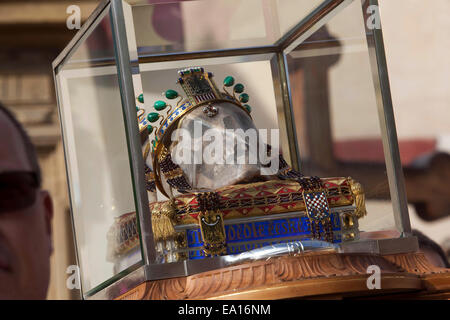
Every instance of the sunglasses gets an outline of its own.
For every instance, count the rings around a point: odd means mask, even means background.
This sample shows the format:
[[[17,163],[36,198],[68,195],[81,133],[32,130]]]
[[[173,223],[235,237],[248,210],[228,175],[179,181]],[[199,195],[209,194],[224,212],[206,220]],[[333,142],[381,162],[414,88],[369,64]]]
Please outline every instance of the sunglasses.
[[[0,213],[18,211],[33,205],[36,199],[36,191],[39,187],[38,177],[35,172],[21,171],[13,171],[9,172],[0,173]]]

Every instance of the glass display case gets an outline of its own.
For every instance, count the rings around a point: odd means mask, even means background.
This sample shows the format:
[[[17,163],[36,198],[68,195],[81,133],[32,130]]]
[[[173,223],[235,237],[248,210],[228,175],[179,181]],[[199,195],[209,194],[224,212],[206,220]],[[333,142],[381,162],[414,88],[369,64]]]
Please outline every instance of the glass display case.
[[[280,250],[287,253],[301,245],[303,249],[339,248],[340,252],[362,252],[378,254],[409,252],[417,250],[417,242],[411,232],[380,23],[377,0],[211,0],[158,2],[158,1],[102,1],[53,65],[65,154],[77,258],[81,274],[82,295],[86,298],[114,298],[144,281],[184,276],[219,268],[257,256],[263,249],[266,256]],[[217,129],[231,134],[209,144],[216,146],[231,136],[233,143],[212,153],[223,160],[241,139],[246,152],[258,143],[259,158],[251,163],[251,153],[236,162],[196,162],[193,150],[202,145],[205,151],[209,145],[194,135],[198,123],[204,129]],[[258,133],[256,140],[238,135],[239,130]],[[177,138],[186,131],[191,142],[185,146]],[[180,154],[193,156],[194,162],[179,162]]]

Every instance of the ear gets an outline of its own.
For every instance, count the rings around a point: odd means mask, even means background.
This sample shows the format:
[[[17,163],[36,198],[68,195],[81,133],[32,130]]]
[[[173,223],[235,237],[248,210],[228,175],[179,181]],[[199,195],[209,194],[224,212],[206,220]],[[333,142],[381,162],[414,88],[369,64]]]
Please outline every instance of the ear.
[[[48,191],[42,190],[40,191],[41,195],[41,200],[43,205],[46,230],[49,237],[49,243],[50,251],[52,254],[53,250],[52,231],[52,222],[54,210],[53,206],[53,202],[50,195]]]

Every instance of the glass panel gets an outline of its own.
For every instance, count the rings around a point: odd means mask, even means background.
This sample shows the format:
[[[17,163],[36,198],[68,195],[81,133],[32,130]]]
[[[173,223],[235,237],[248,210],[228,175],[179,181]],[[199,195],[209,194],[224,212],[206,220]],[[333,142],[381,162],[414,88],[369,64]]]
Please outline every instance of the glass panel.
[[[136,224],[136,214],[129,158],[116,65],[112,54],[113,48],[109,11],[105,10],[101,17],[92,27],[75,51],[57,71],[56,77],[64,140],[77,248],[81,272],[82,288],[85,293],[100,285],[112,277],[141,261],[142,259]],[[123,252],[128,251],[127,259],[119,259],[118,248]],[[121,224],[124,228],[111,228]]]
[[[279,24],[280,31],[279,34],[284,35],[298,25],[300,21],[307,17],[307,14],[312,12],[315,9],[322,3],[328,2],[326,1],[316,1],[318,0],[310,1],[286,0],[276,0],[275,3],[274,9],[276,8]]]
[[[112,37],[110,21],[109,17],[104,17],[106,18],[96,20],[91,26],[89,31],[85,34],[85,38],[78,48],[71,53],[70,58],[64,61],[64,69],[67,70],[71,68],[89,68],[101,65],[115,65],[114,48],[112,44],[113,41]]]
[[[288,0],[205,0],[201,1],[180,1],[150,5],[134,5],[133,12],[136,34],[136,40],[140,56],[146,55],[232,49],[268,46],[273,45],[305,17],[321,4],[324,0],[310,0],[306,1]],[[138,1],[142,4],[156,1]]]
[[[363,16],[360,1],[354,1],[335,16],[287,56],[289,67],[291,91],[301,162],[301,171],[308,175],[351,177],[361,183],[365,191],[366,199],[367,216],[359,220],[361,238],[390,237],[397,235],[391,201],[377,109],[376,94],[373,82]]]
[[[205,239],[198,216],[200,211],[196,196],[173,188],[177,203],[163,202],[168,196],[151,189],[156,179],[153,165],[160,166],[164,158],[155,157],[152,145],[162,145],[148,125],[161,126],[160,117],[169,118],[168,104],[172,104],[171,112],[184,106],[189,120],[196,117],[210,125],[217,114],[223,128],[249,123],[249,113],[257,129],[280,129],[280,146],[287,161],[297,156],[290,154],[298,139],[300,171],[307,176],[334,177],[352,177],[364,186],[368,215],[350,228],[344,226],[344,216],[354,217],[351,188],[346,179],[329,179],[327,197],[336,196],[338,204],[330,210],[328,224],[311,231],[304,196],[297,180],[287,188],[279,189],[279,183],[290,179],[264,178],[256,175],[248,176],[236,183],[232,199],[241,199],[241,189],[252,183],[263,185],[243,202],[229,202],[225,193],[224,228],[211,230],[224,233],[230,245],[223,254],[233,254],[273,243],[316,237],[316,232],[322,233],[327,241],[341,242],[343,237],[359,227],[356,238],[378,238],[396,235],[377,110],[377,105],[360,2],[355,1],[332,14],[333,18],[286,57],[291,92],[286,92],[283,59],[275,45],[305,18],[329,0],[225,0],[179,1],[154,4],[150,0],[124,2],[124,18],[127,36],[125,40],[129,47],[143,155],[145,159],[147,188],[155,233],[158,262],[170,262],[200,258]],[[108,8],[92,26],[73,51],[55,72],[65,148],[76,240],[84,294],[94,293],[143,263],[138,231],[149,232],[149,224],[137,225],[134,191],[112,37]],[[228,75],[237,79],[233,91],[241,81],[251,99],[250,106],[242,104],[238,95],[224,92],[223,81]],[[148,273],[153,277],[181,276],[171,274],[171,266],[178,272],[198,272],[190,260],[181,268],[175,264],[165,266],[164,275]],[[182,89],[174,83],[185,74],[176,74],[181,68],[202,66],[207,70],[189,69],[186,74],[195,75],[180,79],[190,84]],[[161,184],[181,176],[168,162]],[[291,95],[297,137],[290,126],[287,99]],[[185,99],[160,93],[175,88]],[[224,183],[215,180],[216,167],[211,169],[209,176],[211,183]],[[174,121],[175,127],[189,125],[189,121]],[[176,53],[195,53],[180,60]],[[254,48],[236,53],[232,49]],[[249,210],[257,209],[258,213],[248,215]],[[207,80],[214,76],[215,85]],[[266,141],[272,143],[269,131]],[[288,197],[278,195],[286,190]],[[268,212],[276,207],[277,212]]]

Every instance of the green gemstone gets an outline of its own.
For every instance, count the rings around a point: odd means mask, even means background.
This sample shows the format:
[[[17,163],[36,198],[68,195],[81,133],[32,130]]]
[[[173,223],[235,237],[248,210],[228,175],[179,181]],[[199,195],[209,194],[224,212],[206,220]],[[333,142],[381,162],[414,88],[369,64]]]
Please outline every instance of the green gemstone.
[[[159,114],[155,112],[151,112],[153,113],[149,113],[147,117],[147,120],[152,123],[156,122],[159,118]]]
[[[249,100],[249,95],[245,93],[242,93],[239,97],[240,102],[245,103],[247,103]]]
[[[139,111],[140,109],[137,105],[136,107],[136,111]]]
[[[159,100],[154,103],[154,108],[158,111],[164,110],[165,109],[167,105],[166,102]]]
[[[249,113],[251,113],[251,107],[247,104],[244,105],[244,106]]]
[[[177,91],[170,89],[165,92],[165,97],[168,99],[174,99],[178,97],[178,95]]]
[[[224,86],[229,87],[233,86],[233,85],[235,81],[235,79],[231,76],[227,76],[224,80]]]
[[[143,94],[140,94],[137,99],[140,103],[144,103],[144,99]]]
[[[148,133],[151,134],[152,133],[154,128],[152,127],[154,126],[148,125],[147,128]]]
[[[239,83],[235,85],[233,91],[234,89],[234,92],[238,93],[242,93],[244,90],[244,85],[240,83]]]

